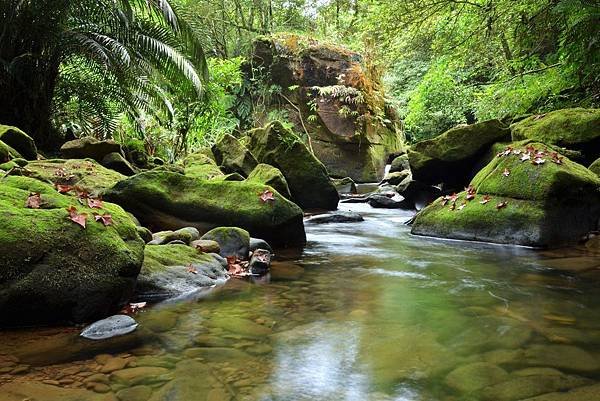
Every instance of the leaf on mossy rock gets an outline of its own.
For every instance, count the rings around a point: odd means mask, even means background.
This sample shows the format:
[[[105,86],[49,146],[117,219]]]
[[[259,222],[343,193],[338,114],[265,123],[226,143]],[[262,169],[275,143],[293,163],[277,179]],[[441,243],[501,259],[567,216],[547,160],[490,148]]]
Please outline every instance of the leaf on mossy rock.
[[[95,221],[100,222],[105,226],[108,226],[113,224],[112,215],[107,213],[103,213],[105,214],[94,214]]]
[[[78,213],[77,209],[73,206],[70,206],[70,207],[65,210],[67,210],[69,214],[68,218],[75,223],[79,225],[85,229],[86,228],[86,224],[87,214],[85,213]]]
[[[260,199],[265,203],[266,203],[269,201],[275,201],[274,195],[273,192],[267,189],[260,194],[259,195]]]
[[[186,266],[186,271],[189,273],[196,274],[198,273],[196,268],[195,268],[191,263]]]
[[[74,188],[74,187],[70,185],[66,185],[56,184],[55,186],[58,192],[62,194],[65,194],[73,190]]]
[[[39,209],[42,203],[42,201],[40,193],[35,192],[37,193],[30,193],[26,201],[26,207],[32,209]]]
[[[507,168],[505,168],[503,172],[503,176],[508,177],[510,174],[510,170]]]
[[[507,201],[503,201],[501,202],[496,205],[496,209],[501,210],[499,209],[505,208],[508,204],[508,202]]]
[[[488,195],[484,195],[482,199],[479,203],[483,205],[487,204],[491,199],[492,198]]]
[[[103,208],[103,203],[101,199],[91,198],[87,198],[87,201],[88,207],[92,208],[101,209]]]
[[[466,195],[466,200],[469,201],[474,199],[475,198],[476,192],[475,188],[471,185],[469,185],[466,189],[465,187]]]

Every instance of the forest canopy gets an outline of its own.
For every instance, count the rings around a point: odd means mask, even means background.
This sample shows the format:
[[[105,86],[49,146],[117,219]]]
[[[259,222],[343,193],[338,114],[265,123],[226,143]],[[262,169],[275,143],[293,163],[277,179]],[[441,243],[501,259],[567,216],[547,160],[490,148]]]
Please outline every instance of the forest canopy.
[[[124,143],[133,140],[143,141],[148,152],[173,160],[201,146],[213,143],[223,135],[254,126],[255,93],[282,90],[253,81],[244,73],[255,38],[287,31],[343,46],[362,54],[366,62],[383,73],[386,98],[396,107],[408,141],[433,137],[456,125],[494,118],[510,118],[567,107],[597,107],[600,102],[600,6],[596,0],[531,0],[519,2],[507,0],[252,0],[129,0],[27,1],[5,0],[0,7],[2,30],[0,37],[0,117],[4,124],[16,125],[29,132],[40,146],[50,148],[73,136],[93,135],[101,139],[112,137]]]

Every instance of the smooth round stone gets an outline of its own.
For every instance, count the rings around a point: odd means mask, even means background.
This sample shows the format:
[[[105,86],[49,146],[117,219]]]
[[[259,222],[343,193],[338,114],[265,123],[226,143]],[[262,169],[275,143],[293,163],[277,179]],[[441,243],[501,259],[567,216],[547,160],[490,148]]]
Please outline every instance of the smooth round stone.
[[[125,388],[117,392],[117,398],[121,401],[147,401],[151,396],[153,391],[151,387],[142,385],[138,386],[127,388]]]
[[[81,332],[80,336],[92,340],[101,340],[123,335],[133,332],[138,327],[138,323],[132,318],[126,315],[115,315],[96,322],[88,326]]]
[[[531,366],[543,366],[577,372],[592,372],[600,370],[600,363],[591,354],[580,348],[570,345],[553,345],[534,345],[525,350],[523,358],[524,363]]]
[[[452,371],[446,376],[445,383],[450,387],[458,391],[465,393],[469,393],[482,388],[502,382],[508,379],[509,375],[505,370],[495,365],[483,362],[479,362],[462,366]]]

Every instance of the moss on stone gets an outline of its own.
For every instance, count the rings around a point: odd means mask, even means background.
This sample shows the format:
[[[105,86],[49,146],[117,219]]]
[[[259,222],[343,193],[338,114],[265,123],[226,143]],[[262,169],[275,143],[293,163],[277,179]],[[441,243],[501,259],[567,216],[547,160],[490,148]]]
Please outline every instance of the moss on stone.
[[[273,188],[282,195],[288,199],[292,199],[288,184],[280,170],[268,164],[260,163],[252,171],[248,176],[247,180],[267,185]]]
[[[32,161],[25,167],[31,173],[31,177],[36,178],[49,183],[77,186],[85,190],[94,195],[101,195],[107,189],[115,185],[117,182],[126,178],[125,176],[113,170],[104,167],[91,159],[53,159],[49,160]]]
[[[71,320],[81,322],[114,312],[131,293],[142,262],[144,243],[137,233],[135,224],[119,206],[105,202],[102,210],[92,209],[82,205],[72,197],[59,194],[53,187],[40,181],[26,177],[9,176],[4,178],[0,191],[0,247],[3,251],[0,255],[0,311],[0,325],[36,323],[47,323]],[[70,220],[66,209],[72,206],[80,213],[87,213],[87,227],[84,229]],[[42,204],[40,210],[25,207],[28,196],[33,192],[40,193]],[[110,213],[114,224],[107,226],[93,220],[93,213]]]
[[[175,229],[187,226],[193,226],[204,232],[217,226],[235,226],[247,229],[254,237],[272,240],[278,244],[295,244],[304,242],[305,238],[302,220],[302,211],[294,204],[286,199],[271,188],[262,184],[251,182],[201,180],[166,171],[148,171],[134,176],[118,183],[106,193],[105,199],[116,202],[134,214],[144,225],[157,229]],[[274,201],[261,201],[260,196],[267,188],[274,192]]]
[[[556,145],[568,148],[592,142],[600,139],[600,109],[573,108],[558,110],[540,115],[531,116],[511,126],[512,136],[514,141],[526,139],[534,140],[545,143],[549,145]]]
[[[600,176],[600,158],[597,158],[588,168],[588,169],[597,175]]]
[[[14,149],[2,141],[0,139],[0,162],[7,162],[13,159],[17,158],[21,158],[21,155]]]
[[[330,180],[325,167],[307,148],[295,134],[282,126],[280,122],[274,122],[263,128],[253,130],[248,132],[249,140],[249,148],[260,162],[271,165],[279,169],[285,177],[294,201],[303,208],[311,208],[331,210],[336,210],[339,199],[337,191]]]
[[[218,178],[224,176],[223,172],[218,167],[214,160],[202,153],[194,153],[185,158],[182,163],[185,175],[191,177],[204,180]]]
[[[145,247],[142,274],[147,273],[154,273],[162,271],[166,269],[170,266],[184,266],[197,263],[208,262],[214,262],[214,258],[207,254],[200,252],[195,248],[186,245],[176,244],[170,244],[168,245],[149,245]]]
[[[37,157],[37,149],[33,139],[23,131],[13,126],[0,125],[0,140],[11,147],[28,160],[35,160]]]
[[[237,173],[245,177],[247,177],[257,165],[257,161],[250,151],[235,138],[231,134],[225,134],[212,148],[216,163],[220,166],[221,170],[226,174]]]

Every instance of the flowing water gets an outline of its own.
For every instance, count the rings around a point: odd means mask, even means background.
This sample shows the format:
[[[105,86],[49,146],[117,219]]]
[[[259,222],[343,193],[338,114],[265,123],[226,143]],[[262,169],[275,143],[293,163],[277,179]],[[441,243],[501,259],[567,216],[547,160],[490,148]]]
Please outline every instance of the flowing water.
[[[249,400],[265,401],[342,400],[346,401],[427,400],[519,400],[554,392],[535,401],[566,400],[591,401],[600,400],[600,322],[599,259],[579,249],[543,252],[522,248],[437,240],[411,236],[403,222],[411,217],[407,211],[370,209],[366,204],[342,207],[363,213],[365,223],[307,225],[308,244],[302,252],[280,254],[270,277],[253,283],[236,280],[195,297],[155,306],[135,316],[141,328],[134,334],[111,341],[91,344],[79,338],[71,328],[0,333],[0,400],[18,400],[31,394],[43,394],[38,400],[122,400],[190,401]]]

